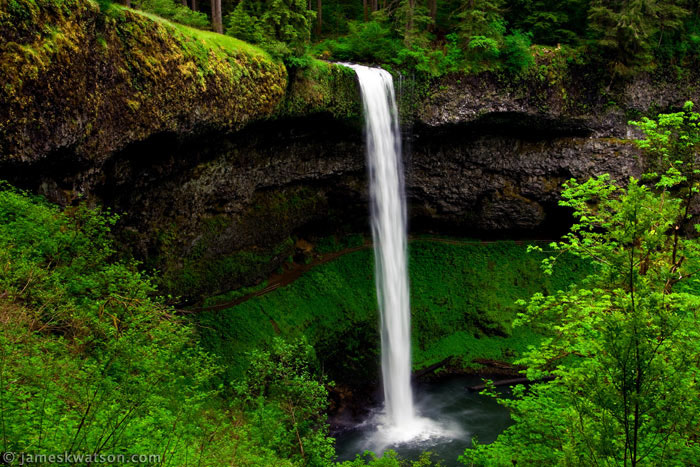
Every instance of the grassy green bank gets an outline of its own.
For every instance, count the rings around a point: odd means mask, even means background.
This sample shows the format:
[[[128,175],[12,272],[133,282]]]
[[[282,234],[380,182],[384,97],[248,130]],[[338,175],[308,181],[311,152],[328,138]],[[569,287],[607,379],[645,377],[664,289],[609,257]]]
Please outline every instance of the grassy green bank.
[[[420,238],[410,243],[410,271],[413,324],[414,368],[424,367],[450,356],[458,357],[457,364],[464,368],[471,367],[473,358],[509,359],[537,338],[523,328],[513,331],[510,324],[518,310],[515,301],[539,292],[550,293],[564,288],[590,271],[586,264],[574,259],[564,260],[553,276],[543,274],[539,266],[544,254],[528,253],[526,244],[505,241],[486,244],[478,241]],[[347,254],[332,262],[315,267],[293,283],[225,310],[200,312],[194,315],[203,343],[207,349],[224,358],[230,380],[241,374],[246,364],[242,354],[247,350],[264,345],[275,336],[296,337],[305,336],[314,347],[322,364],[331,377],[375,378],[379,344],[372,250],[366,249]],[[217,297],[207,303],[217,303]]]
[[[87,0],[14,0],[0,3],[0,76],[0,100],[6,104],[0,111],[0,163],[11,161],[36,161],[59,150],[69,162],[87,161],[96,166],[116,152],[156,134],[167,133],[195,136],[203,131],[233,132],[255,121],[324,112],[339,118],[358,118],[360,106],[353,71],[338,66],[313,60],[306,69],[289,72],[283,63],[260,48],[231,37],[174,23],[149,13],[128,9],[112,3]]]

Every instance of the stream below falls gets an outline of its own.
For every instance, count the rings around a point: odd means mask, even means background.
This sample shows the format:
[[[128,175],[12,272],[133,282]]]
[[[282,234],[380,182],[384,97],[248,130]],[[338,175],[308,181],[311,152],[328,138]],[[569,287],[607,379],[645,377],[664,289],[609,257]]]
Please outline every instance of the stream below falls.
[[[492,443],[512,422],[508,410],[496,402],[493,398],[468,391],[465,387],[479,384],[483,381],[478,376],[453,376],[433,382],[417,383],[414,387],[416,414],[430,423],[425,435],[403,443],[393,443],[385,441],[393,437],[383,435],[383,417],[381,405],[371,411],[368,419],[336,435],[336,448],[338,461],[352,460],[367,449],[378,454],[390,449],[394,450],[404,459],[417,460],[423,451],[432,451],[434,460],[440,459],[445,467],[458,466],[462,465],[457,460],[464,450],[472,446],[472,439],[477,439],[480,444]],[[506,396],[510,393],[509,389],[499,391]]]

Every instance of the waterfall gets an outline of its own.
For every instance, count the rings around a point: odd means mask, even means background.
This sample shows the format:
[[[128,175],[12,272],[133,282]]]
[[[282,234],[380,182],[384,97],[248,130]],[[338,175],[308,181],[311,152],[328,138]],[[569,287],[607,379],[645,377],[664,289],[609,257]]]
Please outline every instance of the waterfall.
[[[347,64],[357,72],[362,94],[366,126],[366,138],[371,204],[371,223],[374,246],[376,287],[381,323],[381,338],[382,372],[386,414],[391,425],[404,428],[413,425],[415,417],[411,384],[410,309],[407,263],[406,207],[401,156],[401,141],[392,76],[383,69]]]

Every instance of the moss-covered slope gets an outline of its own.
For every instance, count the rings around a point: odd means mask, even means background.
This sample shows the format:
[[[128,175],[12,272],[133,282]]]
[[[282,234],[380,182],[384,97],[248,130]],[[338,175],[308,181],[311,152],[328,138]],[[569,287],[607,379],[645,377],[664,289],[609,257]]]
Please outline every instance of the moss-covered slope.
[[[0,134],[0,164],[34,162],[50,157],[50,162],[99,168],[100,162],[131,143],[141,141],[155,134],[171,133],[180,136],[214,131],[224,133],[237,130],[252,121],[275,116],[324,111],[346,115],[357,112],[359,102],[355,94],[354,78],[337,66],[318,63],[311,71],[297,74],[303,79],[297,84],[289,83],[287,71],[282,63],[274,60],[261,50],[233,38],[170,23],[162,19],[115,6],[101,6],[90,0],[3,0],[0,4]],[[337,90],[340,98],[330,95]]]
[[[453,363],[470,367],[474,358],[507,360],[532,342],[533,334],[522,328],[513,333],[511,323],[517,312],[516,300],[529,298],[535,292],[549,294],[563,289],[591,272],[588,264],[574,258],[563,258],[553,276],[547,276],[539,269],[543,254],[527,252],[527,245],[510,242],[483,243],[476,241],[424,238],[410,242],[410,270],[414,368],[422,368],[449,357],[458,357]],[[369,248],[349,253],[329,263],[317,266],[292,283],[229,308],[193,312],[205,347],[223,358],[231,379],[247,365],[243,354],[251,348],[262,346],[275,336],[294,337],[304,336],[313,344],[326,371],[334,380],[346,382],[365,382],[374,380],[379,373],[377,366],[379,347],[377,303],[375,290],[372,252]],[[237,298],[243,293],[234,292],[209,299],[206,304],[213,305]]]

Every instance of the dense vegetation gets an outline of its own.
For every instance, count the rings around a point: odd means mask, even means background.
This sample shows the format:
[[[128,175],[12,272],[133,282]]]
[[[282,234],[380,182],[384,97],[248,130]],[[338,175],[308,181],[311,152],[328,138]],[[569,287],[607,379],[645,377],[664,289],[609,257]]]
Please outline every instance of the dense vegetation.
[[[394,1],[364,0],[286,1],[212,0],[207,2],[166,0],[144,0],[133,5],[197,27],[203,27],[203,11],[211,12],[211,28],[262,46],[293,64],[307,63],[302,57],[309,51],[324,58],[382,63],[388,66],[411,69],[433,75],[456,71],[508,70],[516,72],[533,65],[536,52],[530,45],[553,47],[573,61],[602,63],[614,75],[629,75],[661,64],[696,65],[700,48],[700,4],[695,0],[672,1],[666,0],[612,1],[586,0],[546,1],[519,0],[511,3],[500,0],[400,0]]]
[[[223,367],[202,349],[192,326],[159,299],[149,277],[137,271],[137,263],[117,257],[110,231],[117,216],[83,206],[62,211],[38,198],[4,185],[0,186],[0,422],[0,449],[5,452],[86,456],[153,456],[142,463],[164,465],[249,465],[330,465],[335,453],[325,420],[327,392],[312,348],[302,340],[271,340],[266,348],[250,348],[245,357],[248,366],[232,380],[223,379]],[[396,457],[389,453],[381,465],[399,465]]]
[[[242,272],[242,262],[261,263],[269,258],[251,255],[211,260],[195,251],[183,275],[159,278],[122,251],[111,234],[118,216],[78,201],[63,209],[4,183],[0,187],[0,449],[4,452],[68,453],[75,455],[145,454],[159,457],[144,463],[172,465],[333,465],[335,453],[326,418],[333,378],[372,380],[376,374],[378,339],[371,251],[358,250],[315,268],[284,288],[224,309],[180,310],[167,305],[154,283],[210,285],[216,273]],[[410,243],[414,364],[418,369],[452,356],[452,370],[472,370],[478,357],[523,364],[531,381],[545,381],[515,390],[515,397],[501,402],[511,410],[515,423],[491,445],[477,445],[460,458],[466,465],[695,465],[700,460],[698,371],[699,365],[700,250],[694,218],[700,186],[700,117],[689,102],[682,111],[636,122],[649,169],[642,179],[612,180],[607,176],[565,183],[562,205],[573,210],[576,222],[564,239],[549,245],[419,238]],[[660,66],[697,67],[700,50],[700,4],[696,1],[546,1],[458,0],[441,2],[316,0],[212,1],[136,0],[130,5],[161,22],[162,17],[200,29],[178,27],[177,42],[154,29],[145,35],[144,18],[102,0],[100,21],[114,21],[132,55],[122,70],[158,69],[137,44],[169,51],[164,61],[190,80],[168,91],[169,97],[214,79],[213,66],[227,67],[237,73],[223,88],[239,98],[225,115],[275,107],[285,90],[281,61],[312,76],[327,71],[311,57],[379,63],[432,76],[453,72],[507,71],[515,74],[531,66],[539,54],[555,50],[569,62],[600,64],[611,77],[623,77]],[[12,66],[45,67],[57,49],[66,57],[75,52],[82,36],[71,36],[72,9],[63,1],[10,1],[0,17],[1,30],[39,38],[35,46],[20,46],[22,59],[3,64],[5,96],[13,96],[24,80]],[[240,93],[235,85],[254,68],[254,82],[269,78],[268,96],[252,88]],[[369,456],[344,465],[411,465],[390,452],[380,459]],[[40,22],[24,30],[43,9],[56,9],[61,28]],[[205,308],[235,299],[251,290],[239,290],[204,301]],[[287,114],[303,113],[305,100],[287,102]],[[196,70],[177,65],[184,55],[198,59]],[[340,247],[328,239],[315,246],[320,254]],[[128,100],[134,112],[146,113],[139,100]],[[149,79],[134,86],[150,96]],[[16,29],[9,18],[26,18]],[[264,51],[221,33],[261,46]],[[428,465],[429,455],[412,465]],[[100,37],[104,55],[110,50]]]
[[[558,255],[564,252],[592,261],[596,273],[573,286],[548,297],[535,293],[515,323],[534,326],[547,337],[525,354],[521,361],[529,367],[528,376],[536,380],[546,375],[556,377],[553,382],[519,390],[517,399],[503,402],[512,410],[517,422],[494,443],[465,453],[463,462],[473,465],[504,465],[512,462],[558,465],[695,465],[700,458],[700,445],[697,438],[700,403],[697,381],[700,360],[698,311],[700,303],[700,244],[696,238],[688,238],[700,229],[699,225],[692,226],[694,207],[700,188],[697,151],[700,146],[700,114],[693,112],[690,101],[682,112],[660,115],[658,119],[636,122],[647,137],[638,144],[647,151],[653,171],[645,175],[642,181],[631,178],[624,188],[603,176],[581,182],[572,180],[565,186],[563,204],[573,208],[577,221],[562,241],[551,244],[554,255],[543,263],[547,272],[556,269]]]
[[[231,456],[244,465],[330,465],[335,454],[325,419],[328,376],[363,375],[371,380],[375,377],[378,343],[371,250],[360,250],[315,268],[290,285],[227,310],[183,314],[164,305],[149,277],[138,271],[138,263],[119,257],[110,232],[118,216],[83,206],[61,210],[43,200],[3,184],[0,194],[0,394],[2,451],[106,455],[123,454],[155,454],[167,465],[219,464]],[[563,273],[547,279],[536,267],[542,257],[526,254],[527,246],[509,242],[484,245],[475,241],[420,239],[412,242],[416,355],[417,368],[451,355],[466,368],[477,357],[508,360],[538,340],[530,330],[510,336],[510,320],[516,312],[515,300],[537,292],[551,294],[587,272],[587,262],[569,261]],[[330,237],[316,245],[320,254],[344,247]],[[241,295],[237,292],[208,300],[210,305]],[[399,460],[389,452],[380,462],[398,466]],[[355,246],[363,239],[352,236],[346,245]]]
[[[413,318],[413,364],[418,369],[453,356],[453,366],[464,368],[476,366],[471,360],[478,357],[509,361],[537,338],[527,330],[511,331],[511,322],[517,313],[516,300],[526,298],[537,292],[549,295],[588,274],[587,263],[572,258],[553,276],[545,276],[537,267],[544,255],[527,253],[527,246],[508,242],[484,244],[478,241],[420,238],[410,242],[410,259],[411,298]],[[304,337],[316,349],[326,373],[334,380],[346,383],[376,380],[379,348],[378,319],[371,248],[349,253],[331,262],[316,267],[289,285],[230,308],[196,312],[195,316],[205,348],[222,358],[231,377],[241,372],[246,363],[242,357],[248,349],[270,343],[275,336]],[[210,306],[230,301],[243,294],[236,292],[208,299],[205,303]],[[318,246],[321,251],[331,242],[325,241]]]
[[[155,454],[168,465],[218,464],[232,458],[249,465],[330,465],[335,455],[326,420],[328,375],[357,374],[372,367],[376,317],[370,252],[362,249],[315,269],[284,289],[247,301],[227,311],[194,313],[194,322],[163,304],[150,280],[134,261],[117,255],[110,230],[117,216],[81,205],[63,210],[5,184],[0,191],[0,426],[3,451],[87,454]],[[565,185],[563,205],[573,208],[577,221],[568,235],[548,247],[532,246],[535,255],[524,254],[526,247],[510,243],[481,244],[452,240],[420,239],[411,243],[415,360],[421,366],[449,356],[458,356],[466,368],[476,356],[514,361],[519,354],[531,380],[554,376],[554,381],[516,390],[516,398],[504,401],[517,421],[494,443],[465,452],[462,461],[474,465],[535,464],[691,465],[700,457],[696,434],[700,402],[697,389],[700,246],[693,236],[692,215],[700,183],[696,152],[700,144],[700,117],[689,102],[683,111],[635,123],[647,136],[637,143],[646,151],[652,172],[619,186],[606,176]],[[374,462],[392,466],[401,462],[390,453]],[[317,245],[321,252],[339,247],[328,241]],[[544,256],[542,273],[535,266]],[[236,297],[233,293],[209,303]]]
[[[150,279],[137,271],[135,262],[116,259],[110,229],[117,217],[84,207],[62,211],[38,199],[3,185],[0,194],[0,351],[0,436],[3,452],[94,454],[158,454],[165,465],[184,465],[198,460],[208,464],[224,463],[236,453],[242,460],[279,462],[274,455],[250,435],[235,407],[217,398],[213,378],[221,371],[214,360],[198,349],[192,328],[156,297]]]

